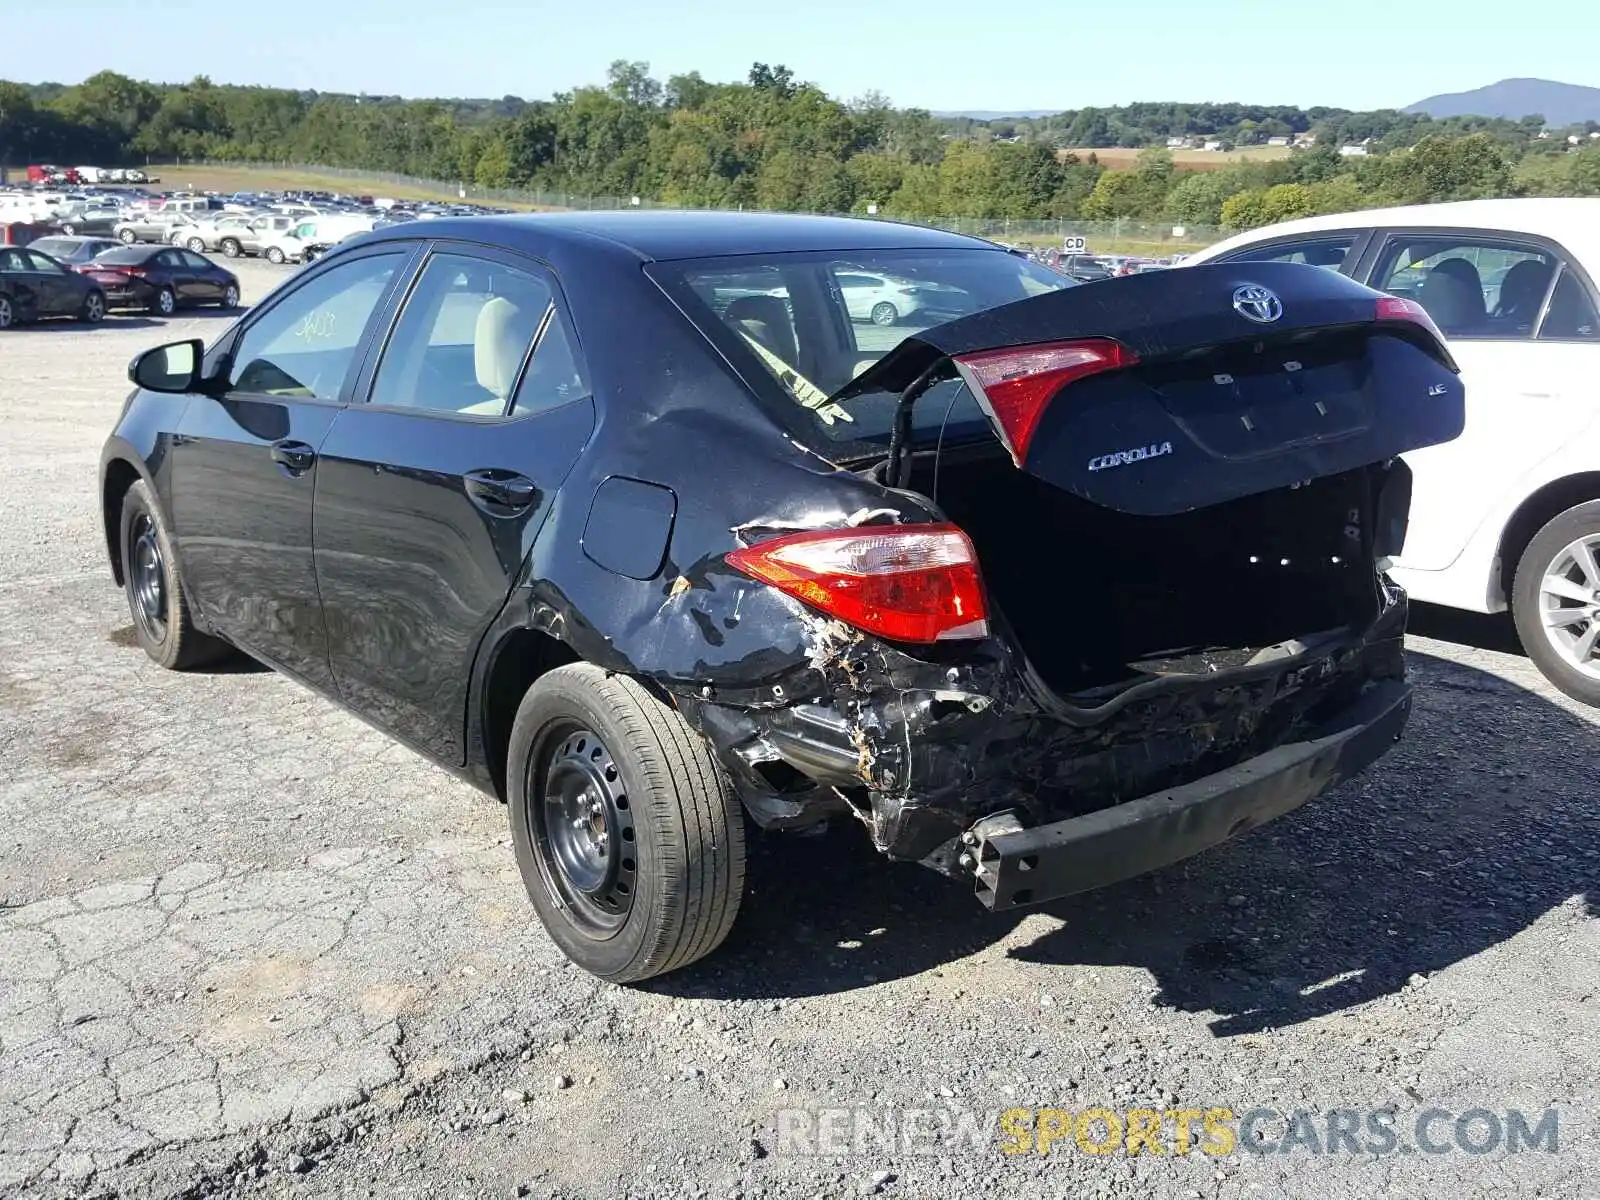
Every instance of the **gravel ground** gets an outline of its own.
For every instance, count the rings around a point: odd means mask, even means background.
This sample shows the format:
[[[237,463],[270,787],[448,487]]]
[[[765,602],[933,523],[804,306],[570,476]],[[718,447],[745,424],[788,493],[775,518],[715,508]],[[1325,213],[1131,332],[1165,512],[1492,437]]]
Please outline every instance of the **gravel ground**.
[[[1594,718],[1544,686],[1498,622],[1422,612],[1411,651],[1420,702],[1407,741],[1361,780],[1232,845],[1154,876],[1021,915],[988,916],[958,888],[918,868],[877,862],[855,830],[755,843],[744,917],[713,960],[638,990],[605,987],[566,965],[534,921],[513,865],[503,810],[319,698],[248,666],[188,677],[158,672],[133,645],[127,611],[105,568],[94,490],[98,448],[115,418],[131,353],[157,341],[219,331],[217,316],[173,319],[117,318],[95,331],[59,324],[0,337],[0,867],[0,1192],[36,1196],[800,1196],[1595,1197],[1600,1176],[1600,925],[1593,911],[1600,874],[1600,735]],[[1008,1107],[1125,1108],[1397,1109],[1402,1143],[1424,1109],[1559,1110],[1559,1152],[1173,1155],[1001,1154],[998,1133],[929,1147],[867,1140],[850,1153],[800,1154],[784,1132],[820,1108],[962,1113],[981,1123]],[[247,300],[286,273],[246,263]]]

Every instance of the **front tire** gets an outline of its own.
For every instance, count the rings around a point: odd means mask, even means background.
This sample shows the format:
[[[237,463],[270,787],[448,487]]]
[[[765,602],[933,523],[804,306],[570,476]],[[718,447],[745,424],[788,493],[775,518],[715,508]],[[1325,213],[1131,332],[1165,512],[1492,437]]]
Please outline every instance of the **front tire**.
[[[196,253],[201,253],[205,251],[206,247],[204,240],[199,237],[191,237],[187,242],[187,249]]]
[[[172,544],[159,508],[144,480],[132,484],[122,502],[120,525],[124,587],[138,642],[152,660],[168,670],[187,670],[217,660],[230,652],[227,644],[200,631],[192,621],[188,601],[176,573]]]
[[[580,967],[615,984],[638,982],[685,966],[716,949],[731,930],[741,902],[745,867],[743,819],[738,801],[707,745],[678,712],[633,679],[581,662],[550,671],[522,699],[509,742],[507,781],[513,845],[526,890],[548,933],[566,955]]]
[[[5,296],[0,296],[0,331],[9,330],[16,322],[16,311],[10,298]]]
[[[1520,640],[1533,663],[1550,682],[1567,695],[1586,704],[1600,707],[1600,501],[1591,501],[1566,510],[1542,527],[1529,543],[1517,566],[1512,589],[1513,617]]]
[[[131,229],[124,229],[118,233],[118,239],[125,245],[134,245],[138,240],[138,235]]]
[[[285,255],[283,250],[275,245],[266,249],[264,255],[269,263],[276,265],[282,265],[285,261]]]
[[[224,310],[232,310],[238,308],[240,297],[238,286],[230,284],[226,288],[223,296],[219,302],[219,306]]]
[[[63,225],[61,229],[62,235],[70,237],[76,235],[77,230],[75,225],[69,223]]]
[[[870,311],[870,320],[877,326],[893,326],[899,318],[898,310],[891,302],[883,301],[875,304]]]
[[[237,239],[231,238],[224,238],[220,244],[220,248],[223,254],[229,258],[236,258],[240,256],[242,252],[242,248],[240,243]]]

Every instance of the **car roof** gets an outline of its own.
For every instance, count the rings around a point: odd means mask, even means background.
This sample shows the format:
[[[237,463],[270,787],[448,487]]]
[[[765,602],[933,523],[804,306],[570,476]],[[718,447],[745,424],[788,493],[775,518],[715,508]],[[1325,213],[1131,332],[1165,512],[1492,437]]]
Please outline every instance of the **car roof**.
[[[1497,230],[1548,237],[1579,254],[1590,266],[1600,266],[1600,198],[1518,198],[1464,201],[1363,210],[1298,219],[1256,229],[1235,236],[1195,254],[1188,262],[1213,259],[1217,255],[1264,240],[1310,232],[1375,227],[1469,229]]]
[[[996,245],[976,238],[890,221],[795,214],[668,210],[613,210],[437,218],[419,227],[410,223],[376,231],[375,240],[413,239],[419,236],[491,242],[535,251],[550,243],[605,245],[647,262],[804,251],[847,251],[893,249],[980,249],[1000,251]]]

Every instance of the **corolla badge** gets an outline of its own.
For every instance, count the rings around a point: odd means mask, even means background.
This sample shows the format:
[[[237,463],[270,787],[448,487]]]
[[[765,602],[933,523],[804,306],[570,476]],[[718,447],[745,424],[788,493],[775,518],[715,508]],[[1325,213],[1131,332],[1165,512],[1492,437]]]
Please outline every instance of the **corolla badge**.
[[[1232,305],[1235,311],[1247,319],[1260,324],[1268,324],[1278,321],[1283,315],[1283,305],[1276,293],[1261,285],[1249,284],[1238,288],[1233,292]]]
[[[1088,461],[1087,469],[1092,472],[1121,467],[1148,459],[1173,454],[1173,444],[1169,441],[1099,455]]]

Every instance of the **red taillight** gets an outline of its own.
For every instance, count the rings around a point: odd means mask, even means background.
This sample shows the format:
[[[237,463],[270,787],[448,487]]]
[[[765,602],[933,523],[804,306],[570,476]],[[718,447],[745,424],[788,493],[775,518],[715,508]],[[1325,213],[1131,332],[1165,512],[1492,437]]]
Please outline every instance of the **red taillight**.
[[[823,530],[787,535],[729,553],[725,560],[739,571],[779,589],[848,624],[893,641],[920,643],[988,636],[986,604],[975,550],[964,532],[952,524],[927,524]]]
[[[1015,464],[1020,467],[1026,458],[1029,445],[1049,400],[1065,385],[1091,375],[1136,364],[1139,358],[1132,350],[1112,339],[1094,338],[1076,341],[1042,344],[977,352],[958,356],[954,360],[969,388],[993,417]]]
[[[1443,334],[1424,307],[1416,301],[1396,296],[1381,296],[1376,302],[1375,319],[1380,322],[1406,322],[1421,326],[1442,343],[1445,339]]]

